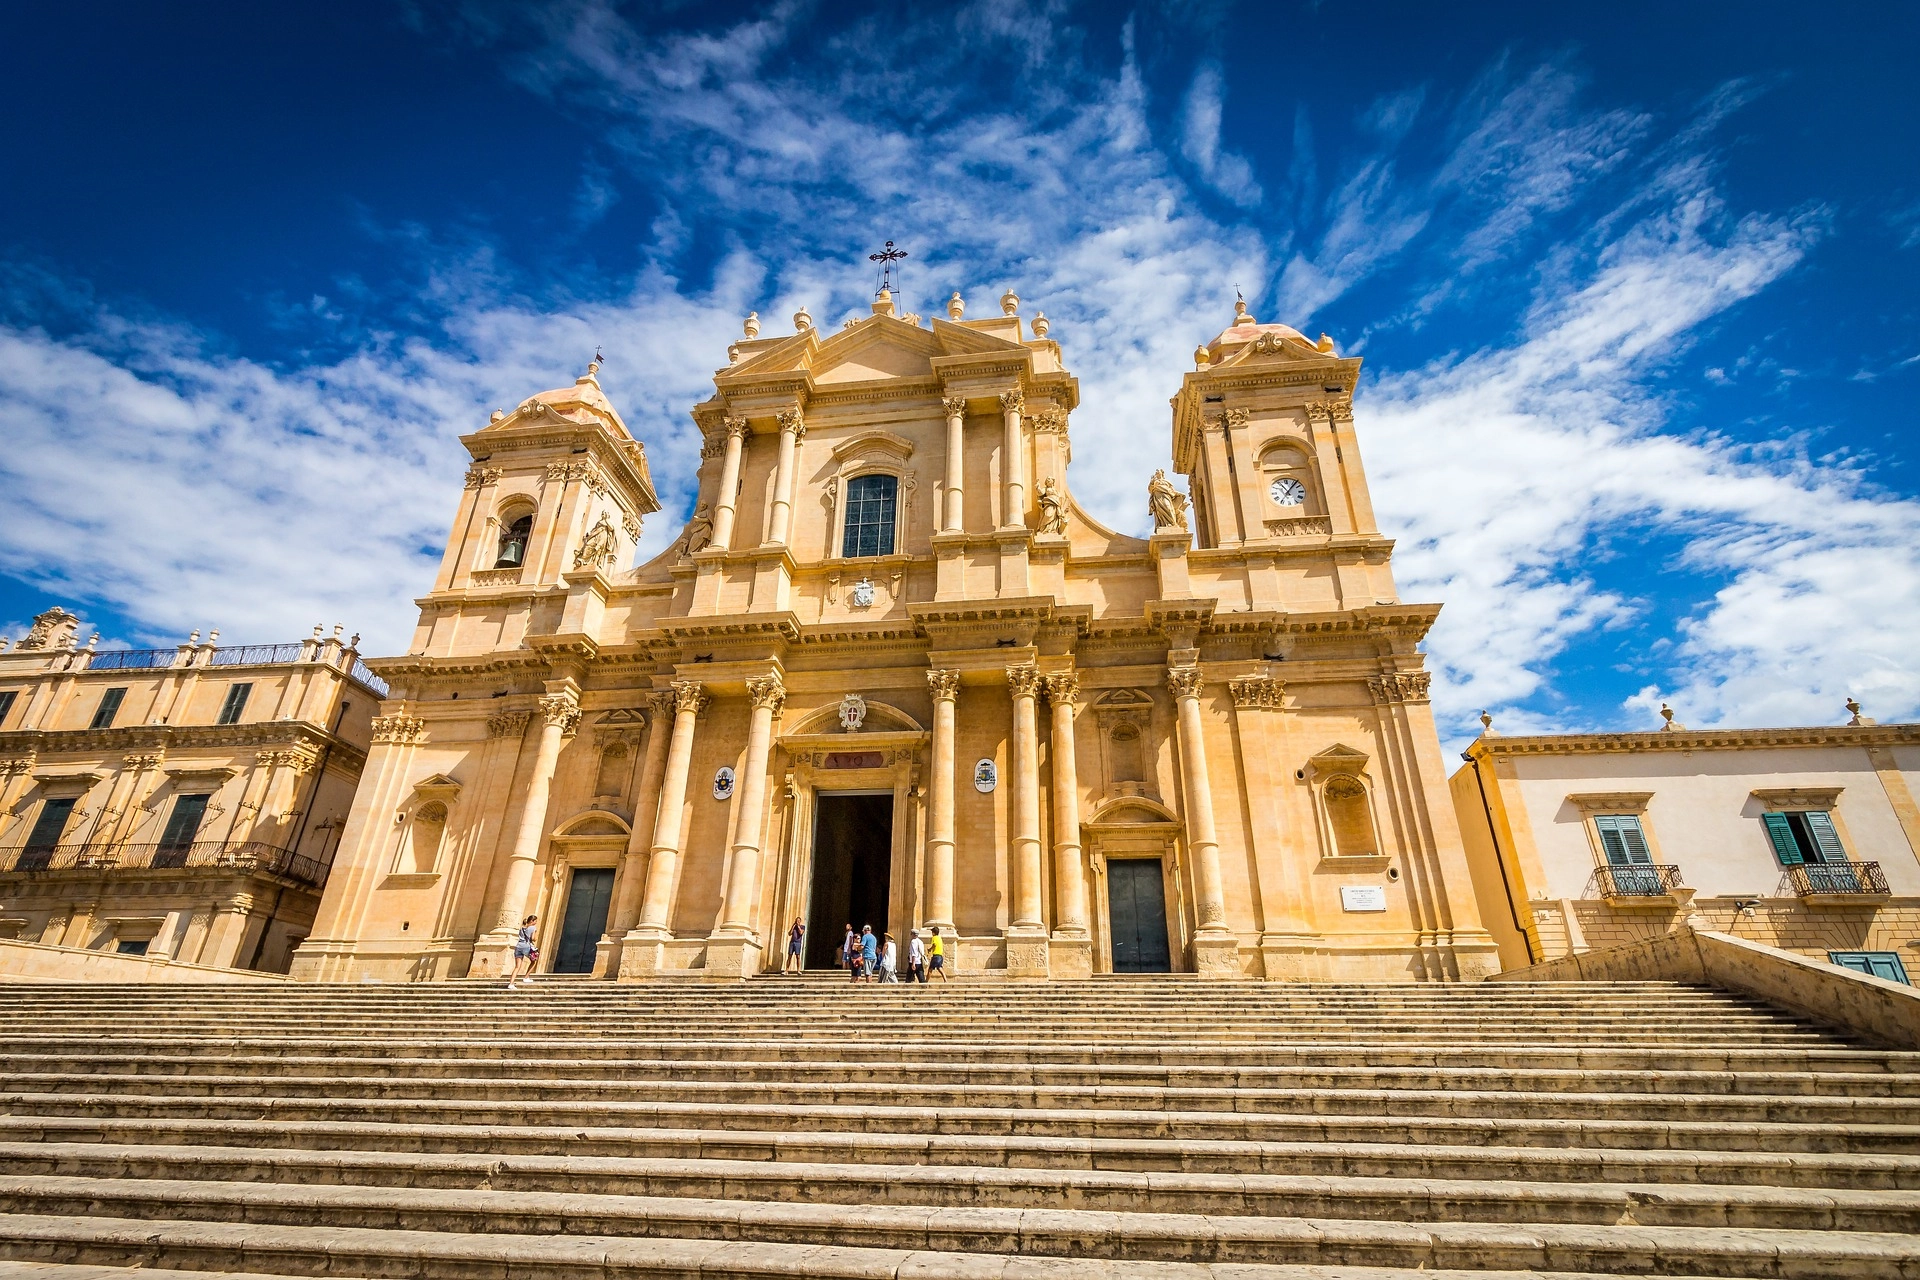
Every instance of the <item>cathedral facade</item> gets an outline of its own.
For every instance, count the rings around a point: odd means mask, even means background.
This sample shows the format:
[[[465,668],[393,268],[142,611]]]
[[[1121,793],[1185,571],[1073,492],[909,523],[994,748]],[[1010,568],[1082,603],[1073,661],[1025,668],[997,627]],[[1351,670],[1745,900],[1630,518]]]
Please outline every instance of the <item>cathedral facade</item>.
[[[463,439],[474,460],[408,655],[370,663],[391,685],[317,921],[292,962],[296,978],[393,980],[502,974],[522,920],[536,914],[542,971],[737,978],[781,967],[791,925],[805,924],[807,966],[829,966],[845,925],[895,936],[938,928],[959,971],[1068,979],[1121,970],[1282,979],[1474,980],[1499,968],[1478,913],[1427,697],[1420,643],[1439,606],[1401,602],[1370,503],[1350,403],[1361,362],[1245,312],[1199,351],[1172,399],[1172,455],[1186,492],[1163,474],[1142,485],[1155,529],[1144,539],[1109,530],[1076,505],[1068,478],[1073,443],[1098,448],[1102,426],[1077,420],[1078,387],[1040,315],[1026,321],[1010,293],[997,316],[920,320],[882,290],[868,316],[826,335],[801,311],[791,334],[763,337],[753,316],[693,416],[705,438],[693,513],[667,552],[631,569],[641,520],[659,510],[645,455],[594,377],[533,397]]]

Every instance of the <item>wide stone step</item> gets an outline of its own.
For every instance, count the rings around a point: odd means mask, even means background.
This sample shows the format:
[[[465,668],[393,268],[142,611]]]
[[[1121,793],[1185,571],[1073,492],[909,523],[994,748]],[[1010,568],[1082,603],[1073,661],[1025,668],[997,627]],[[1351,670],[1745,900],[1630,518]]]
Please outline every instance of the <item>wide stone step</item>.
[[[1920,1277],[1920,1257],[1910,1236],[1886,1233],[1561,1224],[1391,1223],[1315,1218],[1268,1218],[1064,1210],[961,1209],[895,1205],[881,1198],[858,1206],[559,1193],[275,1185],[44,1177],[0,1180],[0,1212],[40,1218],[90,1214],[126,1220],[192,1221],[316,1228],[333,1244],[345,1230],[430,1234],[443,1247],[449,1236],[550,1236],[599,1240],[637,1237],[1127,1260],[1568,1269],[1606,1273],[1705,1276],[1771,1275],[1796,1280],[1869,1267],[1861,1274]]]
[[[193,1280],[215,1272],[227,1280],[268,1280],[272,1277],[319,1276],[340,1280],[353,1275],[432,1280],[514,1280],[601,1280],[610,1275],[660,1280],[765,1280],[853,1278],[860,1280],[1596,1280],[1592,1272],[1310,1265],[1251,1265],[1098,1260],[655,1239],[466,1236],[342,1229],[330,1244],[310,1229],[215,1223],[129,1221],[87,1218],[21,1217],[18,1238],[0,1238],[0,1254],[56,1260],[13,1264],[21,1280]],[[138,1256],[148,1264],[105,1275],[96,1260]]]
[[[834,1164],[848,1169],[873,1164],[917,1164],[953,1169],[996,1168],[1521,1180],[1687,1183],[1920,1191],[1920,1156],[1764,1150],[1654,1149],[1572,1142],[1558,1146],[1497,1144],[1469,1131],[1462,1140],[1411,1143],[1369,1133],[1350,1141],[1198,1141],[1168,1138],[1130,1139],[1000,1135],[941,1135],[733,1129],[425,1125],[272,1120],[116,1120],[0,1116],[0,1139],[125,1145],[234,1146],[327,1151],[516,1156],[566,1156]]]
[[[871,1081],[877,1066],[913,1082],[941,1079],[952,1085],[1085,1089],[1148,1087],[1199,1089],[1511,1089],[1528,1092],[1920,1099],[1920,1073],[1783,1070],[1658,1070],[1352,1066],[1250,1066],[1087,1063],[957,1063],[946,1059],[905,1057],[872,1063],[798,1062],[776,1058],[705,1061],[656,1057],[566,1062],[568,1080],[593,1084],[670,1076],[682,1081],[790,1083],[857,1083]],[[319,1075],[331,1080],[377,1079],[538,1082],[556,1066],[550,1058],[467,1058],[228,1054],[215,1059],[181,1054],[0,1054],[0,1078],[17,1080],[35,1073],[67,1077],[254,1077],[280,1079]]]
[[[1199,1174],[862,1164],[860,1180],[847,1179],[845,1165],[751,1161],[320,1152],[302,1150],[0,1142],[0,1187],[10,1178],[152,1179],[288,1186],[344,1186],[697,1198],[862,1206],[874,1203],[878,1186],[885,1204],[963,1208],[1050,1209],[1268,1217],[1316,1217],[1389,1221],[1547,1222],[1920,1233],[1920,1192],[1738,1186],[1253,1174]]]
[[[559,1106],[577,1113],[636,1105],[683,1104],[697,1108],[736,1104],[795,1109],[864,1108],[882,1116],[892,1109],[1167,1112],[1175,1114],[1223,1112],[1255,1116],[1440,1117],[1602,1119],[1791,1125],[1811,1124],[1920,1125],[1920,1104],[1896,1098],[1535,1092],[1523,1090],[1238,1087],[1220,1088],[1104,1085],[1088,1088],[945,1084],[938,1078],[889,1069],[877,1080],[830,1082],[644,1080],[413,1078],[205,1075],[195,1076],[16,1074],[7,1083],[24,1093],[108,1095],[117,1101],[145,1097],[290,1100],[513,1103],[518,1106]]]

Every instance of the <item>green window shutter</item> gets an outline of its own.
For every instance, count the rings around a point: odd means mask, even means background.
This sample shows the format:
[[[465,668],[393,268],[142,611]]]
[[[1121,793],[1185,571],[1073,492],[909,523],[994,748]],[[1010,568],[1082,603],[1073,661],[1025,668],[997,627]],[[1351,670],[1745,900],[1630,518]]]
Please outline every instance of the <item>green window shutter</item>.
[[[1822,811],[1809,811],[1804,814],[1804,820],[1825,863],[1843,863],[1848,860],[1829,813]]]
[[[1785,866],[1801,865],[1804,861],[1786,814],[1770,813],[1761,816],[1780,865]]]
[[[1609,865],[1647,865],[1651,863],[1651,856],[1639,818],[1634,815],[1604,815],[1594,818]]]

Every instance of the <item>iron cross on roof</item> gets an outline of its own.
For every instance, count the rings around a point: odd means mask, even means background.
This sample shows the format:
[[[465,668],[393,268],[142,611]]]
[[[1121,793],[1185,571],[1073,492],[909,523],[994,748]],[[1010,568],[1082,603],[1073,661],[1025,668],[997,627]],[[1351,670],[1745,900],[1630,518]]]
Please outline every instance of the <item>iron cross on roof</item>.
[[[892,290],[891,272],[894,263],[909,256],[907,251],[895,248],[895,242],[888,240],[885,244],[883,251],[869,255],[869,260],[881,264],[882,276],[877,292],[885,292]]]

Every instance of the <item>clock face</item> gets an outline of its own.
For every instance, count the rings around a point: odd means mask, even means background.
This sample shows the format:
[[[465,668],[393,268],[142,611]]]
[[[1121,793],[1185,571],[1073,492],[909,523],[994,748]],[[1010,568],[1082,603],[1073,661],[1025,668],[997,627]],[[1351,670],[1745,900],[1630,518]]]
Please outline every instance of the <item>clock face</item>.
[[[1270,487],[1270,495],[1275,504],[1281,506],[1296,506],[1304,504],[1306,497],[1306,490],[1299,480],[1288,477],[1274,479]]]

